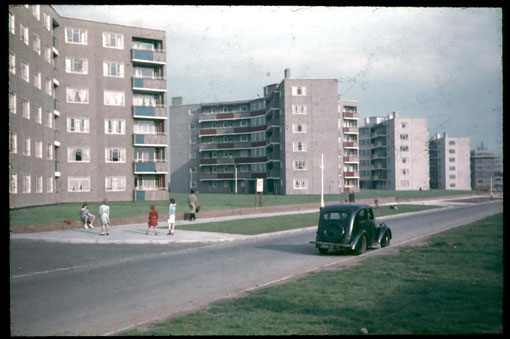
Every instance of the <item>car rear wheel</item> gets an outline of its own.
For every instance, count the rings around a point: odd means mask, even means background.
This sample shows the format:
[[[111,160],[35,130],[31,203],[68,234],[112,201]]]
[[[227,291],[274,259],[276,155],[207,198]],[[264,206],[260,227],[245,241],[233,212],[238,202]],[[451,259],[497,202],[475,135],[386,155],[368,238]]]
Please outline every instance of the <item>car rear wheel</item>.
[[[383,237],[380,243],[381,247],[382,248],[386,247],[390,245],[390,237],[388,232],[386,232]]]
[[[358,255],[363,254],[366,252],[367,248],[367,239],[365,235],[363,235],[358,242],[354,251],[355,255]]]
[[[327,254],[328,250],[328,248],[318,248],[319,253],[322,255],[323,255]]]

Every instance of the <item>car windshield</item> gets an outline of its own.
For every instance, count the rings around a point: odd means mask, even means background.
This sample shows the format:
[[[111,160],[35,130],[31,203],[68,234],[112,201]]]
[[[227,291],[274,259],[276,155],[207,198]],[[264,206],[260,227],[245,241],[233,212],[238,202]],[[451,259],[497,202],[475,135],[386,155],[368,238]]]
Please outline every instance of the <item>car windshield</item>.
[[[348,216],[349,215],[345,212],[329,212],[324,214],[324,220],[336,220],[343,221],[347,220]]]

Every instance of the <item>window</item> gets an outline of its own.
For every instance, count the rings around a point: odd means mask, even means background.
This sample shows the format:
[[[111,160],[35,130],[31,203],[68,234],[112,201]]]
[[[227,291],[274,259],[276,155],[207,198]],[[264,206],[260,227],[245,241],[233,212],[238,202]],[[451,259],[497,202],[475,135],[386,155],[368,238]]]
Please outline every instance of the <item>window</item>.
[[[14,54],[10,52],[9,53],[9,70],[12,74],[16,74],[16,58]]]
[[[126,189],[126,177],[124,176],[113,176],[109,177],[105,177],[105,190],[108,191],[125,191]]]
[[[308,187],[308,180],[306,179],[294,179],[293,182],[293,188],[296,189],[307,189]]]
[[[68,117],[67,120],[67,132],[74,133],[89,133],[89,119],[87,118],[78,118]]]
[[[9,193],[16,194],[17,192],[17,174],[10,174],[9,179]]]
[[[29,101],[25,99],[21,99],[22,116],[27,119],[30,119],[30,103]]]
[[[402,187],[408,187],[409,185],[409,181],[407,180],[403,180],[400,182]]]
[[[36,16],[37,20],[40,20],[40,5],[32,5],[32,12],[35,18]]]
[[[109,62],[105,61],[104,63],[103,61],[103,74],[104,76],[115,77],[123,78],[124,76],[124,65],[123,63],[113,62]]]
[[[9,152],[15,154],[17,153],[17,134],[14,132],[9,132],[10,135],[9,140]]]
[[[140,94],[133,94],[133,106],[147,106],[154,107],[160,104],[161,100],[160,102],[156,96],[147,94],[148,95]]]
[[[43,191],[43,177],[42,175],[38,175],[37,177],[36,175],[36,185],[35,192],[38,193],[42,193]]]
[[[68,147],[68,162],[90,162],[90,148],[88,147]]]
[[[82,29],[72,28],[66,28],[65,31],[65,39],[66,43],[71,43],[78,44],[87,45],[87,31]]]
[[[31,193],[31,175],[29,175],[25,174],[23,177],[23,193]]]
[[[294,170],[306,170],[306,161],[302,160],[298,160],[294,161]]]
[[[47,186],[46,184],[47,189],[47,193],[52,193],[53,191],[53,181],[54,181],[53,177],[47,177]]]
[[[408,134],[400,134],[400,140],[408,140]]]
[[[104,105],[111,106],[125,106],[125,95],[123,91],[122,92],[118,91],[106,91],[105,89],[104,94]]]
[[[39,71],[35,70],[34,71],[34,86],[40,90],[42,89],[42,80],[41,73]]]
[[[110,163],[125,163],[126,161],[126,149],[124,148],[105,148],[105,162]]]
[[[407,123],[406,122],[402,122],[401,124],[401,128],[403,129],[407,128]]]
[[[48,31],[51,31],[51,19],[49,15],[47,13],[43,12],[43,17],[44,25]]]
[[[50,95],[51,97],[53,94],[53,85],[51,79],[45,78],[45,88],[46,94]]]
[[[42,152],[43,154],[42,145],[42,141],[35,141],[34,145],[35,149],[35,157],[37,158],[41,158],[42,160]]]
[[[11,34],[15,34],[15,15],[9,12],[9,30]]]
[[[20,38],[28,47],[29,43],[29,32],[28,27],[27,27],[22,24],[20,24]]]
[[[53,151],[54,149],[52,144],[50,143],[48,143],[47,146],[47,151],[46,156],[47,154],[47,160],[53,160]]]
[[[454,171],[456,170],[456,166],[451,166],[450,165],[449,170]]]
[[[121,135],[125,134],[125,120],[107,119],[105,119],[105,134],[117,134]],[[135,130],[135,133],[140,134],[144,134],[142,133],[137,133]],[[136,122],[135,125],[136,127]]]
[[[401,171],[402,175],[408,175],[409,173],[409,169],[402,169]]]
[[[25,81],[29,83],[29,73],[30,75],[29,65],[26,63],[22,61],[21,62],[21,78]]]
[[[103,32],[103,47],[108,48],[124,49],[123,48],[123,36],[122,34],[112,33]]]
[[[36,105],[34,105],[35,117],[35,122],[39,124],[42,124],[42,108],[40,106]]]
[[[46,116],[46,126],[50,128],[53,128],[53,123],[54,117],[52,112],[47,111],[46,114],[47,118]]]
[[[90,177],[68,177],[68,192],[89,192],[90,190]]]
[[[255,148],[251,149],[251,157],[262,157],[266,155],[266,151],[265,147],[257,147],[259,148]]]
[[[88,59],[82,59],[78,58],[66,57],[66,73],[88,74]]]
[[[448,185],[452,188],[455,188],[456,186],[456,184],[454,183],[450,183],[450,185]]]
[[[306,125],[299,123],[301,124],[294,124],[292,125],[292,129],[293,133],[306,133]]]
[[[405,157],[402,158],[402,163],[408,163],[409,162],[409,158]]]
[[[50,48],[46,45],[44,47],[44,58],[48,63],[52,64],[52,52]]]
[[[448,178],[452,179],[456,179],[456,175],[454,174],[452,174],[448,176],[450,177]]]
[[[88,104],[89,102],[89,91],[90,90],[86,89],[66,88],[66,99],[68,103],[73,103]]]
[[[41,53],[41,42],[40,37],[37,33],[33,33],[33,37],[32,42],[33,40],[33,48],[34,52],[38,54],[39,56]]]
[[[450,140],[449,143],[449,145],[454,146],[456,144],[455,140]]]
[[[16,114],[16,109],[17,105],[16,94],[15,94],[12,92],[10,92],[9,95],[9,109],[11,113]]]
[[[135,121],[133,128],[134,134],[156,134],[156,126],[154,122],[155,121]]]
[[[455,149],[449,149],[449,154],[455,154],[456,153]]]
[[[409,151],[409,147],[406,145],[402,145],[404,146],[400,146],[400,151],[405,152],[405,151]]]
[[[306,94],[306,87],[300,87],[302,86],[294,87],[293,85],[292,90],[292,95],[295,96],[305,96]]]
[[[307,106],[305,105],[293,105],[291,106],[292,114],[296,114],[303,115],[307,114]]]
[[[449,158],[449,162],[455,162],[455,158]]]

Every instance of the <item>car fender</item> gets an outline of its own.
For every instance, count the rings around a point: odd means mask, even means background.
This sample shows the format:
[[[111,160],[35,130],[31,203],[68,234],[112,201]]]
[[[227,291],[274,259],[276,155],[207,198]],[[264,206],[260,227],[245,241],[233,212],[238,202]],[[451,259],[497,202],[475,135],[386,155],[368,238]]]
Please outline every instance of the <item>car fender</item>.
[[[378,234],[378,236],[376,240],[377,243],[380,243],[384,235],[388,232],[389,234],[390,239],[392,239],[392,233],[390,229],[385,223],[381,223],[379,227]]]
[[[367,235],[369,233],[365,230],[363,230],[357,234],[353,239],[351,243],[351,250],[354,250],[356,247],[358,243],[363,235]],[[367,245],[368,247],[368,244]]]

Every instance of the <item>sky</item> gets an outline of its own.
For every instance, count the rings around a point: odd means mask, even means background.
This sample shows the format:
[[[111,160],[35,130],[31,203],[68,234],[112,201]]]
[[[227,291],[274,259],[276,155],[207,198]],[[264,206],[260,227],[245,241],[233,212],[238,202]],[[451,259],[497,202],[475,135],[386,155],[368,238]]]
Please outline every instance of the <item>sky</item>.
[[[167,76],[168,97],[182,96],[185,104],[252,99],[262,96],[264,86],[282,82],[285,68],[291,69],[291,78],[338,79],[338,92],[344,100],[357,100],[361,126],[365,117],[389,115],[396,110],[401,117],[428,117],[430,135],[446,132],[450,137],[469,137],[471,150],[481,144],[500,155],[503,151],[502,8],[356,7],[226,6],[116,5],[52,5],[61,16],[166,30]]]

